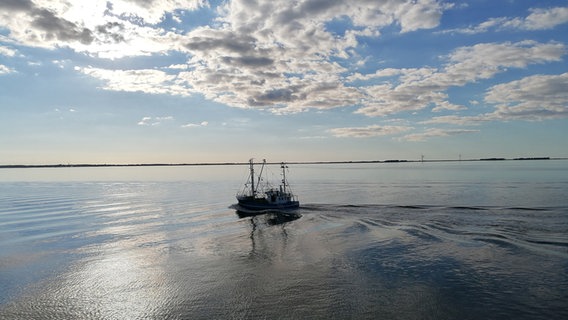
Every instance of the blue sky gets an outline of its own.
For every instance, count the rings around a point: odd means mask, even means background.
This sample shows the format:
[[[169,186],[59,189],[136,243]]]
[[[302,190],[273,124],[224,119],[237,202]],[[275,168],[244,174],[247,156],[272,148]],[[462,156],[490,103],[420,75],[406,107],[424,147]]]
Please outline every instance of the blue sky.
[[[4,0],[0,2],[0,164],[206,162],[245,161],[251,157],[290,161],[416,159],[449,159],[495,157],[568,156],[568,1],[436,1],[432,0],[346,1],[320,0],[281,1],[127,0],[91,1],[51,0]]]

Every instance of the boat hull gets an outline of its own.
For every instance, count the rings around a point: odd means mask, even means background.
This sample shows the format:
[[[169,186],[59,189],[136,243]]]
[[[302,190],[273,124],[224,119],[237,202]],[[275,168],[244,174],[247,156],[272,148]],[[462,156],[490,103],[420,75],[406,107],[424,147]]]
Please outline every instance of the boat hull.
[[[238,199],[238,205],[243,208],[250,210],[269,210],[273,209],[280,210],[294,209],[299,208],[299,201],[290,201],[279,203],[270,203],[265,199],[259,198],[261,199],[255,198],[256,199],[248,198],[243,199]]]

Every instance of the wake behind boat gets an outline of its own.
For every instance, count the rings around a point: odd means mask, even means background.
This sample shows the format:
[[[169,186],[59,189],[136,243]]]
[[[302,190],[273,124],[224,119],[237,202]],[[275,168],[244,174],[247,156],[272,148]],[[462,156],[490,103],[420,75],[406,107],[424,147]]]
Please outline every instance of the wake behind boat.
[[[294,209],[299,207],[299,202],[297,198],[292,192],[286,178],[286,169],[288,168],[285,163],[281,163],[282,175],[282,179],[278,188],[274,187],[268,182],[263,179],[263,174],[266,160],[263,160],[259,175],[255,177],[254,164],[253,159],[249,159],[249,166],[250,173],[243,190],[237,194],[238,205],[243,208],[250,210],[288,209]]]

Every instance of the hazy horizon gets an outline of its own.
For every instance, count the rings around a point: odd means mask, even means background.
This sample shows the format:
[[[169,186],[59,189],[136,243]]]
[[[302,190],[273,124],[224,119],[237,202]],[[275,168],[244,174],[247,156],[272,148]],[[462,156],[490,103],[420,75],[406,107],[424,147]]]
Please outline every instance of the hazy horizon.
[[[356,164],[375,163],[379,164],[398,163],[410,163],[429,162],[433,163],[438,162],[474,162],[478,161],[482,162],[499,161],[544,161],[548,160],[553,161],[564,160],[568,160],[568,157],[558,157],[536,156],[534,157],[493,157],[475,158],[467,159],[463,158],[451,159],[391,159],[364,159],[342,160],[297,161],[292,159],[285,160],[273,160],[264,159],[268,165],[277,165],[283,162],[290,164],[349,164],[351,163]],[[129,166],[134,167],[138,166],[142,167],[163,166],[212,166],[235,165],[248,165],[249,161],[206,161],[202,162],[165,162],[145,163],[141,162],[125,163],[56,163],[30,164],[6,164],[0,163],[0,168],[11,168],[60,167],[125,167]],[[253,163],[260,165],[263,161],[259,158]]]

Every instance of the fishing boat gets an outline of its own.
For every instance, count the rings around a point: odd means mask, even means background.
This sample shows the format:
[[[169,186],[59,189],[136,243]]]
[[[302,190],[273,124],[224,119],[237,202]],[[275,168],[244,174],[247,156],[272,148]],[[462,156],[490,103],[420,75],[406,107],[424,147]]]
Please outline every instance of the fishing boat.
[[[288,168],[285,163],[281,163],[282,175],[281,183],[278,187],[274,187],[268,182],[264,180],[263,176],[264,168],[266,164],[266,160],[262,161],[260,173],[255,177],[254,160],[250,158],[249,163],[249,168],[250,172],[243,190],[235,195],[238,201],[238,205],[242,208],[250,210],[266,210],[275,209],[279,210],[286,209],[294,209],[299,207],[299,199],[293,194],[286,178],[286,169]]]

